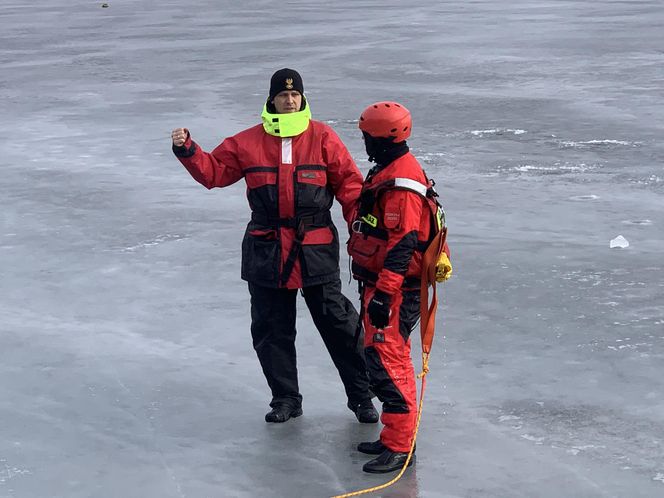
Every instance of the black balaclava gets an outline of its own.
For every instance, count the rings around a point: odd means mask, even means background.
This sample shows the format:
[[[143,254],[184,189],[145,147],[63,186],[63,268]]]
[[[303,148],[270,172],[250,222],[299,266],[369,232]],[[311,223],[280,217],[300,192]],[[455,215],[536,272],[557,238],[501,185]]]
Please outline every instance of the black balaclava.
[[[410,150],[406,141],[395,143],[392,138],[374,137],[363,131],[365,146],[370,162],[376,162],[375,170],[377,171],[383,168],[398,158],[406,154]]]

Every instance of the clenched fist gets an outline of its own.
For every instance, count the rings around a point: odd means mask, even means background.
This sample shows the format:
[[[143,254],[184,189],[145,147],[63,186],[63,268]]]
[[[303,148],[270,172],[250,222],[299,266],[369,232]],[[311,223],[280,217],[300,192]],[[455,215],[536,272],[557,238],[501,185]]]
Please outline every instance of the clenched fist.
[[[179,147],[183,146],[186,140],[188,135],[188,131],[184,128],[176,128],[171,132],[172,142],[173,140],[173,145]]]

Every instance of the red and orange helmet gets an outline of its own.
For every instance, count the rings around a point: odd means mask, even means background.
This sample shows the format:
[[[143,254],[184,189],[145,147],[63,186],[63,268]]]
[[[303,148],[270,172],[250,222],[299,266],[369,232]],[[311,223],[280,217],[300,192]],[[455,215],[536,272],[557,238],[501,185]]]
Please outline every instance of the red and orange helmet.
[[[392,138],[392,141],[396,143],[406,140],[411,134],[412,122],[411,115],[408,109],[399,103],[388,101],[381,101],[368,106],[362,113],[359,120],[359,129],[375,138]]]

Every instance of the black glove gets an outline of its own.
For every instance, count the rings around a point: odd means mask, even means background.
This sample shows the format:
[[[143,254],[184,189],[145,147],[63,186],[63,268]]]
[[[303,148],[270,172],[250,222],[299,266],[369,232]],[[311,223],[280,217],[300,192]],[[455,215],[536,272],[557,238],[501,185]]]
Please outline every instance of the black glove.
[[[371,325],[378,329],[383,329],[388,325],[390,312],[391,296],[379,290],[376,290],[374,295],[367,307],[367,311]]]

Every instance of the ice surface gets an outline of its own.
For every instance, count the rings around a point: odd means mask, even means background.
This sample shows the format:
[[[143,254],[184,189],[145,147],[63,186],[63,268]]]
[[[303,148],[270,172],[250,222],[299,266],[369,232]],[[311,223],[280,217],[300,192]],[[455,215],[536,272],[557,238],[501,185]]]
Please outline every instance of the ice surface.
[[[659,1],[547,2],[341,0],[334,2],[115,0],[108,2],[4,0],[0,6],[0,135],[3,139],[0,185],[0,498],[232,497],[324,497],[385,482],[386,476],[363,475],[356,442],[375,438],[379,428],[359,425],[345,405],[341,385],[305,310],[300,309],[298,352],[305,415],[280,427],[263,423],[269,395],[250,341],[248,291],[239,277],[240,241],[248,215],[243,184],[209,192],[195,183],[170,153],[169,131],[185,125],[204,148],[213,148],[224,137],[258,122],[270,74],[287,65],[301,70],[314,117],[332,124],[366,173],[369,166],[357,128],[358,113],[373,100],[398,99],[414,116],[413,151],[436,181],[447,213],[455,276],[444,285],[415,466],[395,485],[373,497],[664,497],[664,279],[662,251],[664,244],[664,98],[664,12]],[[608,251],[605,243],[619,233],[637,242],[627,251]],[[357,302],[352,284],[345,291]]]

